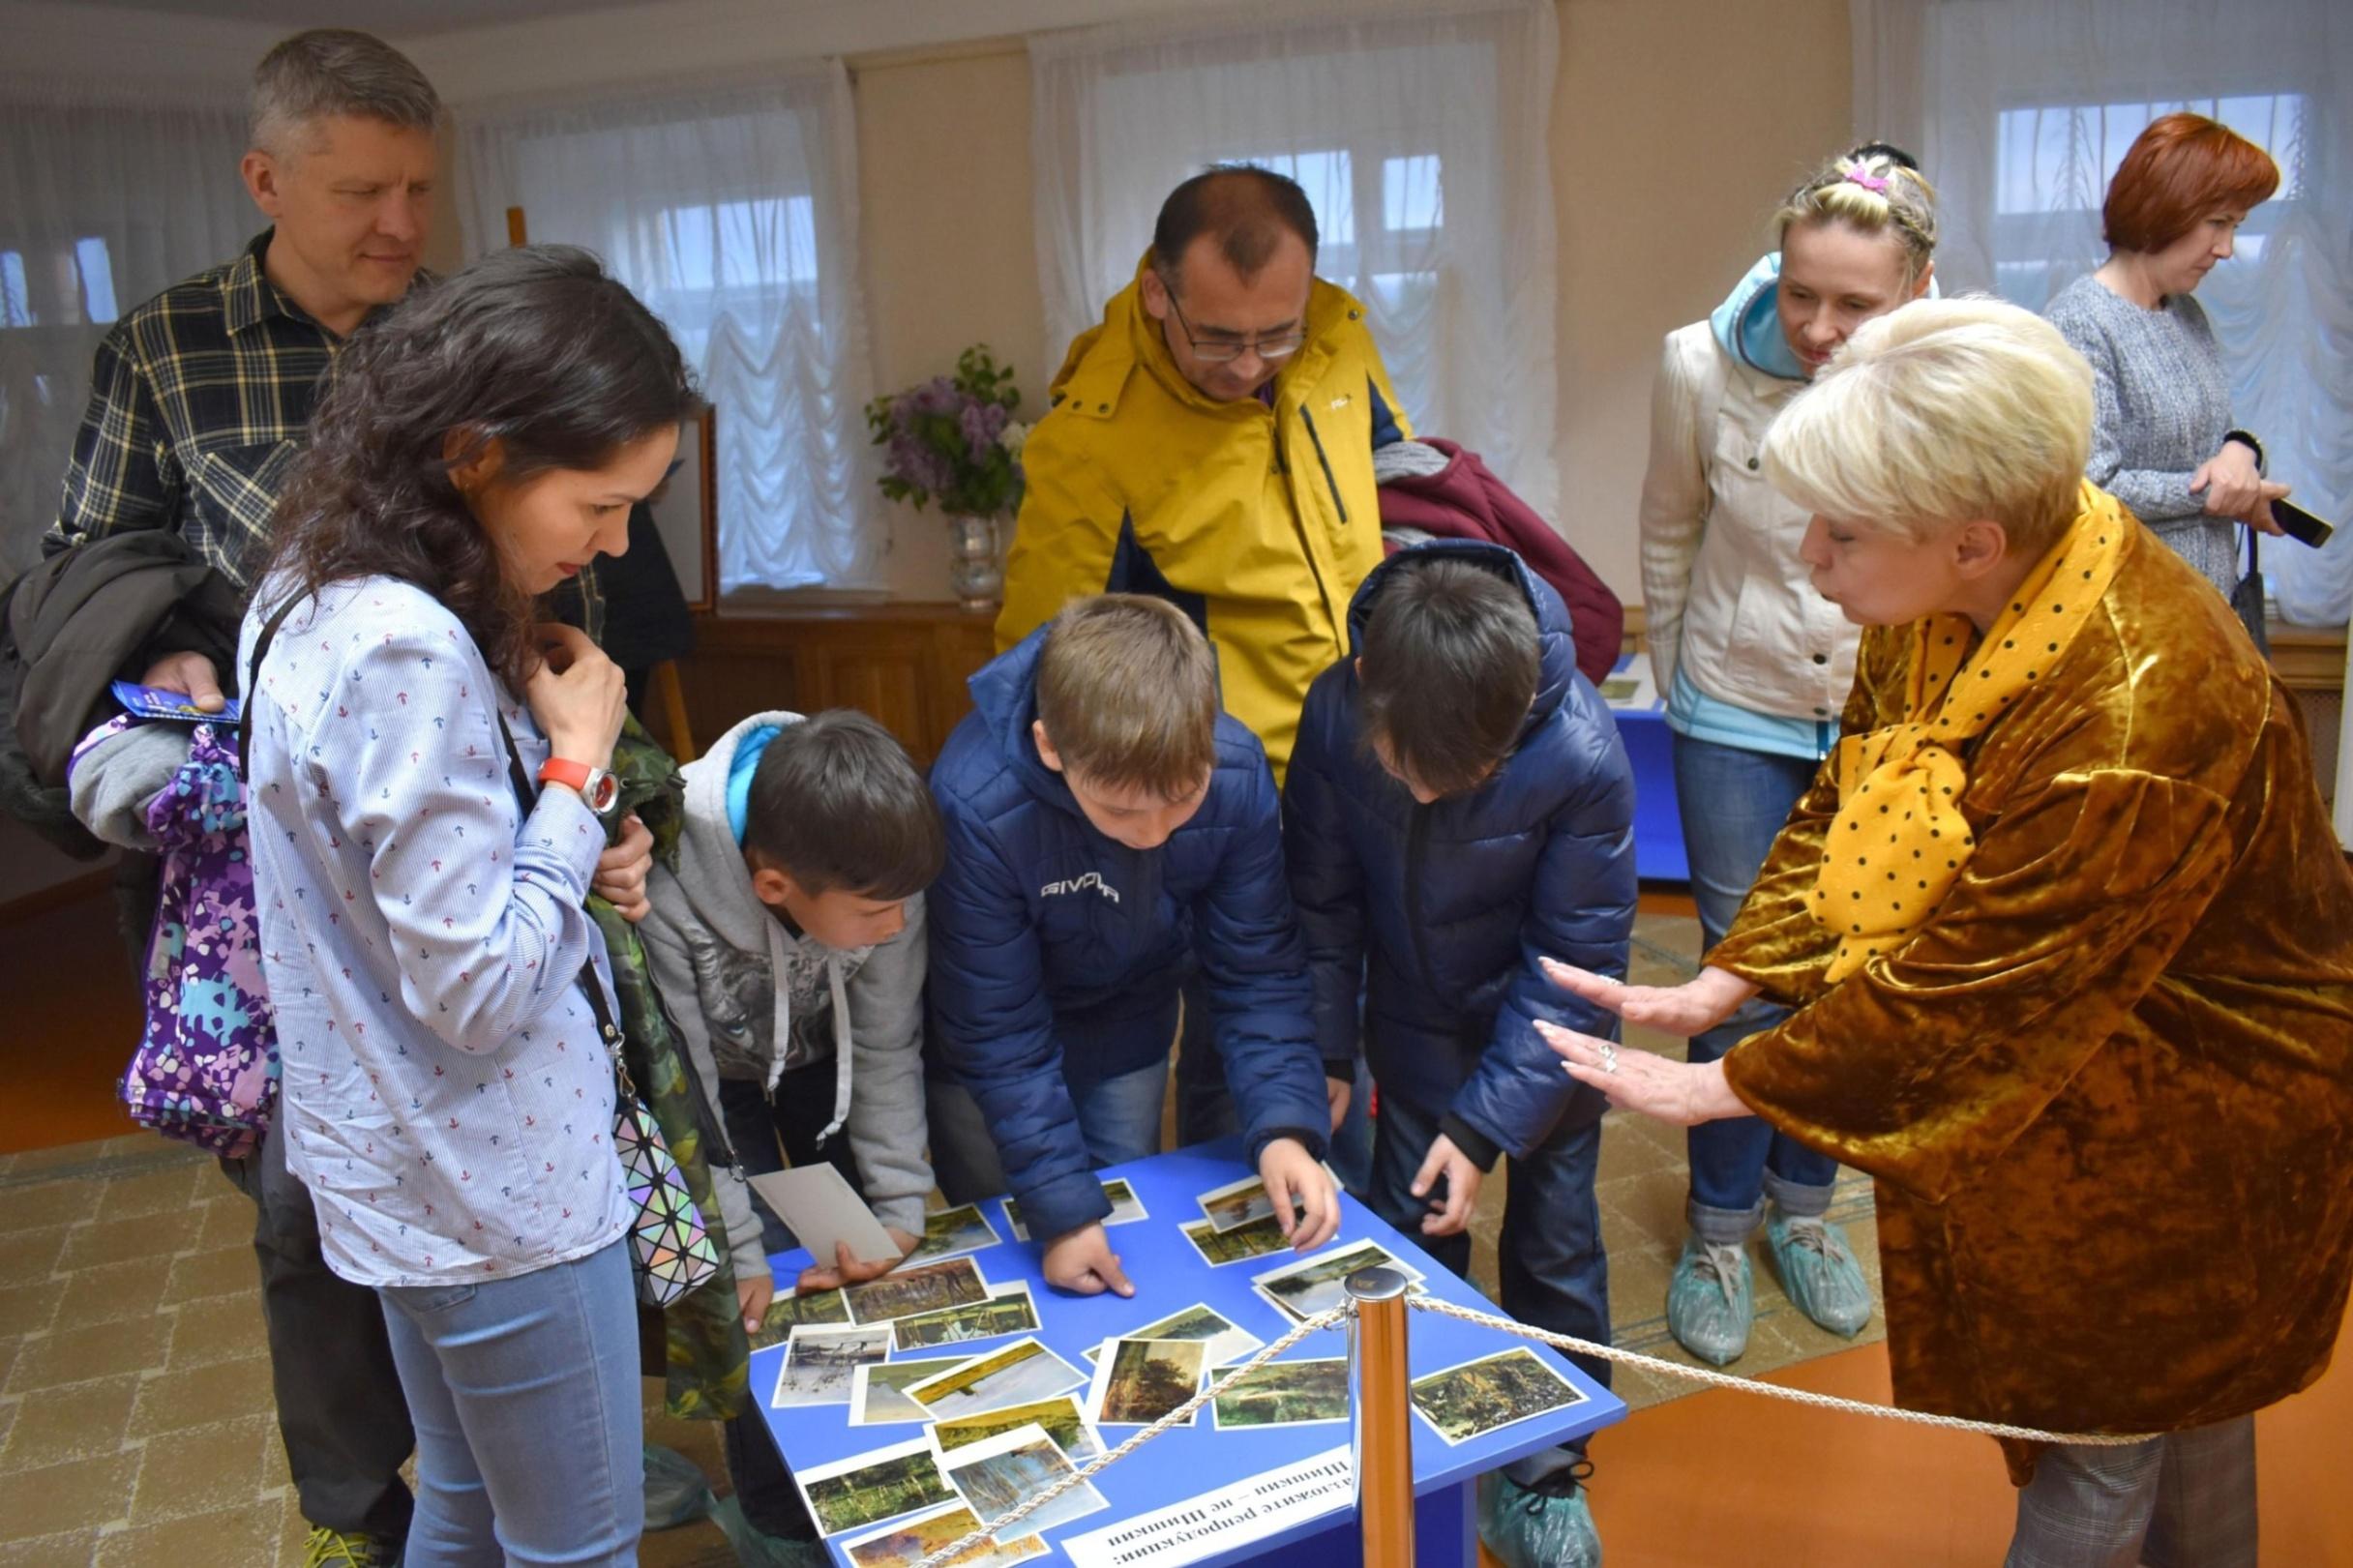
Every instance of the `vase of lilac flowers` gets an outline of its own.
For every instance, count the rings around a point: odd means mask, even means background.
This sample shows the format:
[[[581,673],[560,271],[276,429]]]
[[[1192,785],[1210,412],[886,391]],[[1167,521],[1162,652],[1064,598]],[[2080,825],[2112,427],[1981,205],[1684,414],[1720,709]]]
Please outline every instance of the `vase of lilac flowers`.
[[[949,524],[952,587],[967,609],[987,609],[998,604],[1002,590],[1001,526],[1018,510],[1023,485],[1021,452],[1028,428],[1013,417],[1021,399],[1011,369],[998,366],[986,345],[976,343],[960,355],[954,374],[938,376],[900,393],[878,398],[865,410],[875,444],[885,449],[879,488],[890,499],[908,502],[919,511],[936,500]]]

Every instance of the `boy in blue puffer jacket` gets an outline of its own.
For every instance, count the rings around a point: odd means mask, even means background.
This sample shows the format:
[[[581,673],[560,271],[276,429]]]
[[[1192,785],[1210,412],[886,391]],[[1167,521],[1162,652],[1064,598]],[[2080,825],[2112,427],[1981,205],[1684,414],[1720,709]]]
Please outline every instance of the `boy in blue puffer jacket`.
[[[935,1058],[930,1118],[935,1167],[953,1202],[1010,1188],[1044,1253],[1045,1278],[1066,1291],[1133,1293],[1100,1223],[1110,1212],[1093,1169],[1158,1153],[1170,1049],[1177,1034],[1179,987],[1197,963],[1205,973],[1219,1048],[1250,1158],[1275,1201],[1297,1250],[1319,1246],[1338,1228],[1337,1193],[1320,1161],[1335,1115],[1317,1051],[1310,981],[1285,878],[1277,794],[1261,743],[1220,709],[1215,660],[1203,634],[1173,606],[1151,597],[1107,595],[1080,601],[971,677],[975,711],[953,731],[931,776],[947,836],[947,865],[931,891],[930,985]]]
[[[1623,975],[1636,901],[1631,769],[1602,698],[1576,669],[1567,610],[1508,548],[1476,542],[1437,542],[1398,552],[1364,580],[1350,611],[1355,657],[1331,666],[1311,686],[1284,794],[1289,873],[1311,960],[1324,1056],[1338,1060],[1361,1029],[1380,1096],[1369,1205],[1460,1275],[1470,1273],[1469,1218],[1484,1174],[1503,1154],[1512,1161],[1499,1256],[1503,1307],[1525,1322],[1606,1344],[1611,1330],[1594,1184],[1604,1100],[1565,1078],[1533,1025],[1538,1020],[1606,1034],[1617,1021],[1553,987],[1538,965],[1545,956]],[[1556,1447],[1487,1478],[1482,1534],[1507,1565],[1598,1562],[1599,1549],[1577,1483],[1590,1471],[1579,1451]],[[1579,1357],[1586,1371],[1606,1385],[1608,1364]]]

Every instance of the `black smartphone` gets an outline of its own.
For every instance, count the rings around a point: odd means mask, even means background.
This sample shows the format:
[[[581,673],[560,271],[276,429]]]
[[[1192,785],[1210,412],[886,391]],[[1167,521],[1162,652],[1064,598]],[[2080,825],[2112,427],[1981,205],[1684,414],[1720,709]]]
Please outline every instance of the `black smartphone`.
[[[2335,530],[2334,525],[2293,503],[2283,499],[2274,499],[2269,503],[2272,516],[2286,535],[2315,549],[2328,542]]]

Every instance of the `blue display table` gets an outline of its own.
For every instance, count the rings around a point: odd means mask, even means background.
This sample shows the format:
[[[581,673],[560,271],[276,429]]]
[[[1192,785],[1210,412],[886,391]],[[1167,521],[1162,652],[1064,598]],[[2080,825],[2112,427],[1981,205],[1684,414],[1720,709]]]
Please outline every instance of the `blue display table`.
[[[1623,655],[1615,672],[1621,676],[1639,676],[1643,693],[1638,699],[1615,698],[1608,701],[1635,777],[1635,840],[1637,871],[1641,880],[1687,882],[1689,871],[1676,791],[1670,732],[1666,724],[1664,697],[1651,690],[1646,655]]]
[[[1291,1321],[1250,1288],[1249,1278],[1292,1259],[1291,1253],[1212,1269],[1176,1228],[1200,1217],[1195,1195],[1253,1173],[1242,1164],[1238,1139],[1227,1139],[1104,1170],[1130,1181],[1150,1218],[1111,1229],[1113,1245],[1139,1292],[1135,1297],[1061,1295],[1043,1283],[1038,1246],[1016,1242],[997,1200],[981,1206],[1005,1242],[973,1256],[991,1285],[1029,1281],[1044,1344],[1084,1372],[1084,1349],[1201,1301],[1268,1344],[1290,1329]],[[1586,1393],[1586,1401],[1451,1446],[1415,1416],[1414,1463],[1420,1561],[1437,1565],[1476,1563],[1474,1478],[1506,1463],[1622,1420],[1625,1406],[1550,1348],[1432,1313],[1410,1317],[1410,1367],[1414,1377],[1526,1345]],[[1174,1429],[1092,1477],[1111,1508],[1045,1532],[1050,1545],[1305,1459],[1352,1439],[1346,1422],[1218,1433],[1206,1406],[1192,1428]],[[779,1345],[752,1355],[750,1387],[789,1464],[806,1469],[904,1441],[919,1430],[910,1426],[850,1427],[845,1405],[769,1408],[785,1347]],[[1362,1561],[1354,1509],[1343,1506],[1303,1525],[1201,1561],[1229,1564],[1281,1553],[1287,1568]],[[1370,1238],[1425,1275],[1423,1288],[1449,1301],[1492,1310],[1481,1296],[1345,1194],[1340,1239]],[[1312,1334],[1283,1359],[1324,1358],[1346,1354],[1344,1331]],[[779,1285],[788,1285],[809,1261],[797,1251],[774,1258]],[[1012,1342],[998,1338],[969,1346],[977,1354]],[[1134,1429],[1105,1431],[1107,1447],[1124,1439]]]

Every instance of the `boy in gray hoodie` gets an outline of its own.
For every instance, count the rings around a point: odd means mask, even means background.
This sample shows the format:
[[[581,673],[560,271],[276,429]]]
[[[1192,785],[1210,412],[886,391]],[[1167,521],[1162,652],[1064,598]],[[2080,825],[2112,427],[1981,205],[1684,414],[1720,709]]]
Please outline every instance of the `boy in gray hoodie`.
[[[657,865],[647,884],[651,912],[640,928],[653,975],[697,1070],[719,1107],[742,1171],[757,1174],[828,1159],[847,1177],[906,1253],[919,1242],[932,1185],[920,1050],[926,945],[922,890],[938,875],[945,853],[942,828],[927,784],[899,743],[873,719],[846,709],[807,717],[773,711],[741,721],[704,756],[684,768],[686,817],[675,872]],[[795,1245],[781,1225],[764,1226],[737,1170],[715,1161],[711,1172],[729,1236],[748,1331],[757,1332],[775,1288],[767,1255]],[[806,1539],[810,1528],[758,1416],[728,1422],[729,1460],[750,1522],[768,1533]],[[888,1271],[844,1258],[818,1260],[796,1284],[817,1289]]]

